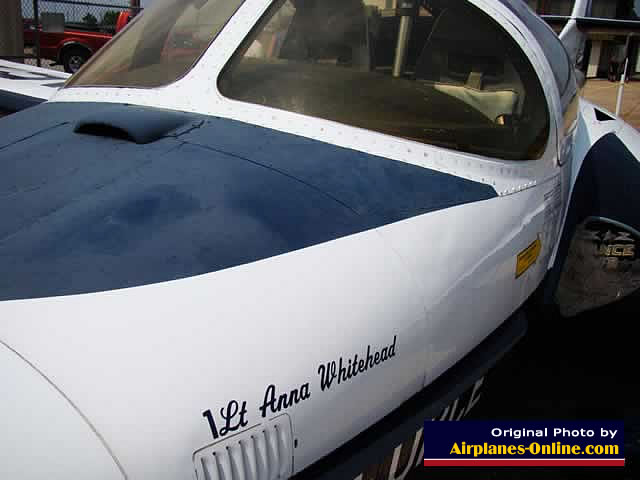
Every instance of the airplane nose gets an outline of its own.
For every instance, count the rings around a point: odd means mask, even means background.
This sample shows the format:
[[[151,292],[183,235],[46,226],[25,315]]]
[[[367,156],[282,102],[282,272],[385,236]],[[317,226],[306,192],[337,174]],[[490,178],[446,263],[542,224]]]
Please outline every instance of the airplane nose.
[[[78,409],[41,373],[16,352],[0,341],[0,376],[3,384],[0,399],[0,478],[27,480],[45,478],[55,479],[86,478],[105,480],[123,479],[125,476],[90,424],[83,417]]]

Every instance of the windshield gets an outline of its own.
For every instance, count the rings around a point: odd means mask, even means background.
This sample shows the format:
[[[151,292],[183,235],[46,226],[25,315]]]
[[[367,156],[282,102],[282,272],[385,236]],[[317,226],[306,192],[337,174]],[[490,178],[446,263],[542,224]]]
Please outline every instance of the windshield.
[[[329,120],[394,136],[462,151],[511,160],[538,159],[544,152],[550,130],[550,118],[544,93],[535,70],[520,47],[498,22],[466,0],[423,0],[412,9],[386,8],[391,3],[383,0],[281,0],[273,5],[226,66],[218,82],[221,93],[233,99]]]
[[[140,15],[114,40],[97,53],[80,72],[71,78],[66,86],[95,86],[156,87],[172,83],[187,73],[216,37],[244,0],[155,0],[150,8]]]

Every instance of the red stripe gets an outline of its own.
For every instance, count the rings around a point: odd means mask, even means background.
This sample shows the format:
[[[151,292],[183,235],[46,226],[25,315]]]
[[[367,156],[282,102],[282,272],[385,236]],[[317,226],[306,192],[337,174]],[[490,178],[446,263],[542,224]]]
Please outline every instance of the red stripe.
[[[591,460],[577,459],[573,460],[567,459],[541,459],[537,460],[527,459],[468,459],[464,460],[456,459],[442,459],[432,460],[424,459],[424,466],[441,467],[474,466],[484,466],[497,467],[504,466],[508,467],[549,466],[590,466],[613,467],[624,467],[625,463],[625,459],[595,459]]]

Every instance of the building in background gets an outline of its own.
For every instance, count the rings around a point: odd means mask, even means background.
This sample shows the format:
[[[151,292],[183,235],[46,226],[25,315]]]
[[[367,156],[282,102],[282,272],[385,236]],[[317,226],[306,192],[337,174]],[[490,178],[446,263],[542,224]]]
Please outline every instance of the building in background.
[[[625,59],[629,56],[630,63],[628,71],[629,76],[637,75],[640,79],[640,27],[633,25],[625,25],[623,21],[618,26],[590,26],[589,31],[589,38],[586,47],[582,68],[586,73],[588,78],[607,78],[612,64],[615,66],[614,70],[621,70]],[[620,20],[640,21],[640,0],[592,0],[592,17]],[[560,17],[569,17],[574,5],[574,0],[520,0],[526,3],[539,14],[544,16],[554,29],[559,33],[567,21]],[[400,2],[396,0],[375,0],[381,10],[390,12],[397,7]]]
[[[586,46],[584,62],[583,66],[588,78],[607,78],[612,64],[622,66],[628,53],[630,63],[628,71],[629,76],[636,75],[640,78],[640,62],[639,33],[637,27],[620,22],[618,26],[590,26],[589,31],[589,39]],[[621,20],[640,20],[640,0],[593,0],[591,17]],[[570,15],[574,2],[573,0],[526,0],[530,7],[535,10],[541,15],[560,16],[566,16]],[[558,32],[564,25],[565,21],[561,19],[546,18]]]

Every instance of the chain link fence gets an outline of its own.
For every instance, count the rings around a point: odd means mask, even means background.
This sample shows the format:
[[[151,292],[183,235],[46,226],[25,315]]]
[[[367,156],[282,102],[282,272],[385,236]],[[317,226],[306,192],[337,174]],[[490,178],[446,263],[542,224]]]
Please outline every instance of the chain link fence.
[[[75,71],[98,50],[120,29],[143,9],[134,5],[139,3],[126,0],[104,0],[92,1],[70,0],[3,0],[0,4],[0,58],[71,72]]]

